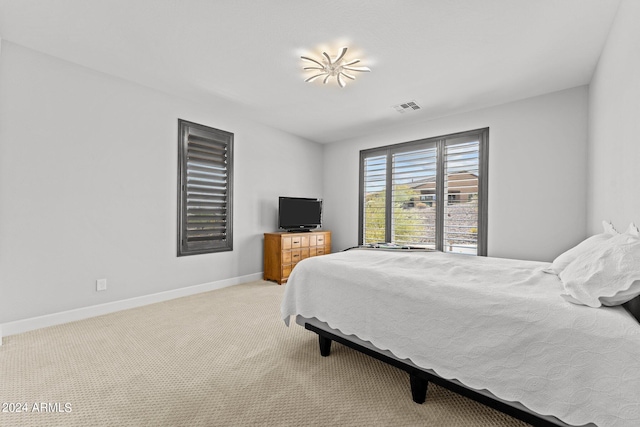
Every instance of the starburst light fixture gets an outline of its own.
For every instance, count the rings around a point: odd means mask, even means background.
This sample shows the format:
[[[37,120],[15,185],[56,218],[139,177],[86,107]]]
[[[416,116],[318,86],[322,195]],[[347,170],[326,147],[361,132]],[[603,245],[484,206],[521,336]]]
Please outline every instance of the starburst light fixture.
[[[304,67],[303,70],[308,71],[319,71],[304,82],[311,82],[320,77],[324,77],[323,82],[325,85],[331,77],[335,77],[340,87],[345,87],[346,84],[344,78],[355,80],[354,76],[345,71],[366,72],[372,71],[367,67],[359,66],[355,67],[352,65],[359,63],[361,59],[354,59],[346,62],[345,55],[348,49],[347,47],[342,47],[337,57],[333,59],[325,52],[322,53],[323,57],[321,60],[316,60],[306,56],[300,56],[304,60],[309,61],[315,64],[315,66]]]

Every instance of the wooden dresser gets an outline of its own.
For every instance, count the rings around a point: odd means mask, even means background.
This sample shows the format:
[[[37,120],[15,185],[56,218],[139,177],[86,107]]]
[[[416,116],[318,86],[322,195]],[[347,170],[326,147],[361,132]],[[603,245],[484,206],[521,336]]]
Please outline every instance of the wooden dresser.
[[[314,231],[310,232],[290,232],[264,233],[264,280],[276,281],[279,284],[286,283],[291,272],[295,265],[303,259],[320,255],[329,254],[331,249],[331,232],[327,231]]]

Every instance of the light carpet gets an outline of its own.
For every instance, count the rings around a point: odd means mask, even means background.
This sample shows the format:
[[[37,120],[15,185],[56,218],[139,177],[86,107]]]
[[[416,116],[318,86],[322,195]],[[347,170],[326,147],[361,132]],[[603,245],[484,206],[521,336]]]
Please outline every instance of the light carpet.
[[[7,337],[0,349],[0,402],[26,403],[26,412],[0,412],[0,426],[358,426],[522,426],[526,424],[430,383],[426,402],[422,405],[412,403],[407,373],[334,342],[331,357],[320,357],[316,335],[294,324],[288,329],[280,319],[279,309],[284,287],[270,282],[258,281]]]

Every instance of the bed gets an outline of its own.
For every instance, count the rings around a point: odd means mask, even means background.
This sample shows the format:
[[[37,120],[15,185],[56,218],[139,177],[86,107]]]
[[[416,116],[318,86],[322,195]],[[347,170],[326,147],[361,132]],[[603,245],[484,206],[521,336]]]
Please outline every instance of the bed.
[[[408,371],[413,401],[424,402],[428,381],[437,383],[535,425],[556,425],[639,426],[640,419],[640,324],[623,306],[595,308],[575,304],[560,296],[567,291],[558,275],[549,273],[550,263],[469,256],[422,251],[394,251],[355,249],[301,261],[290,275],[281,308],[282,319],[288,324],[291,318],[319,336],[321,354],[326,357],[334,340]],[[637,297],[628,306],[639,302]]]

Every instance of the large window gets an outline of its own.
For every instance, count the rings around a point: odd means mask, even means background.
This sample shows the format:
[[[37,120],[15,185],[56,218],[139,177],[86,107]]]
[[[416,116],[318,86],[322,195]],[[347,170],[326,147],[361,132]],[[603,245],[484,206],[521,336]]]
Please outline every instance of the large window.
[[[487,255],[487,194],[488,128],[360,151],[360,211],[359,244],[368,244],[385,242],[444,251],[480,255]]]
[[[178,256],[224,251],[229,251],[233,249],[232,228],[233,134],[228,132],[185,121],[179,119],[179,192],[178,215]]]

